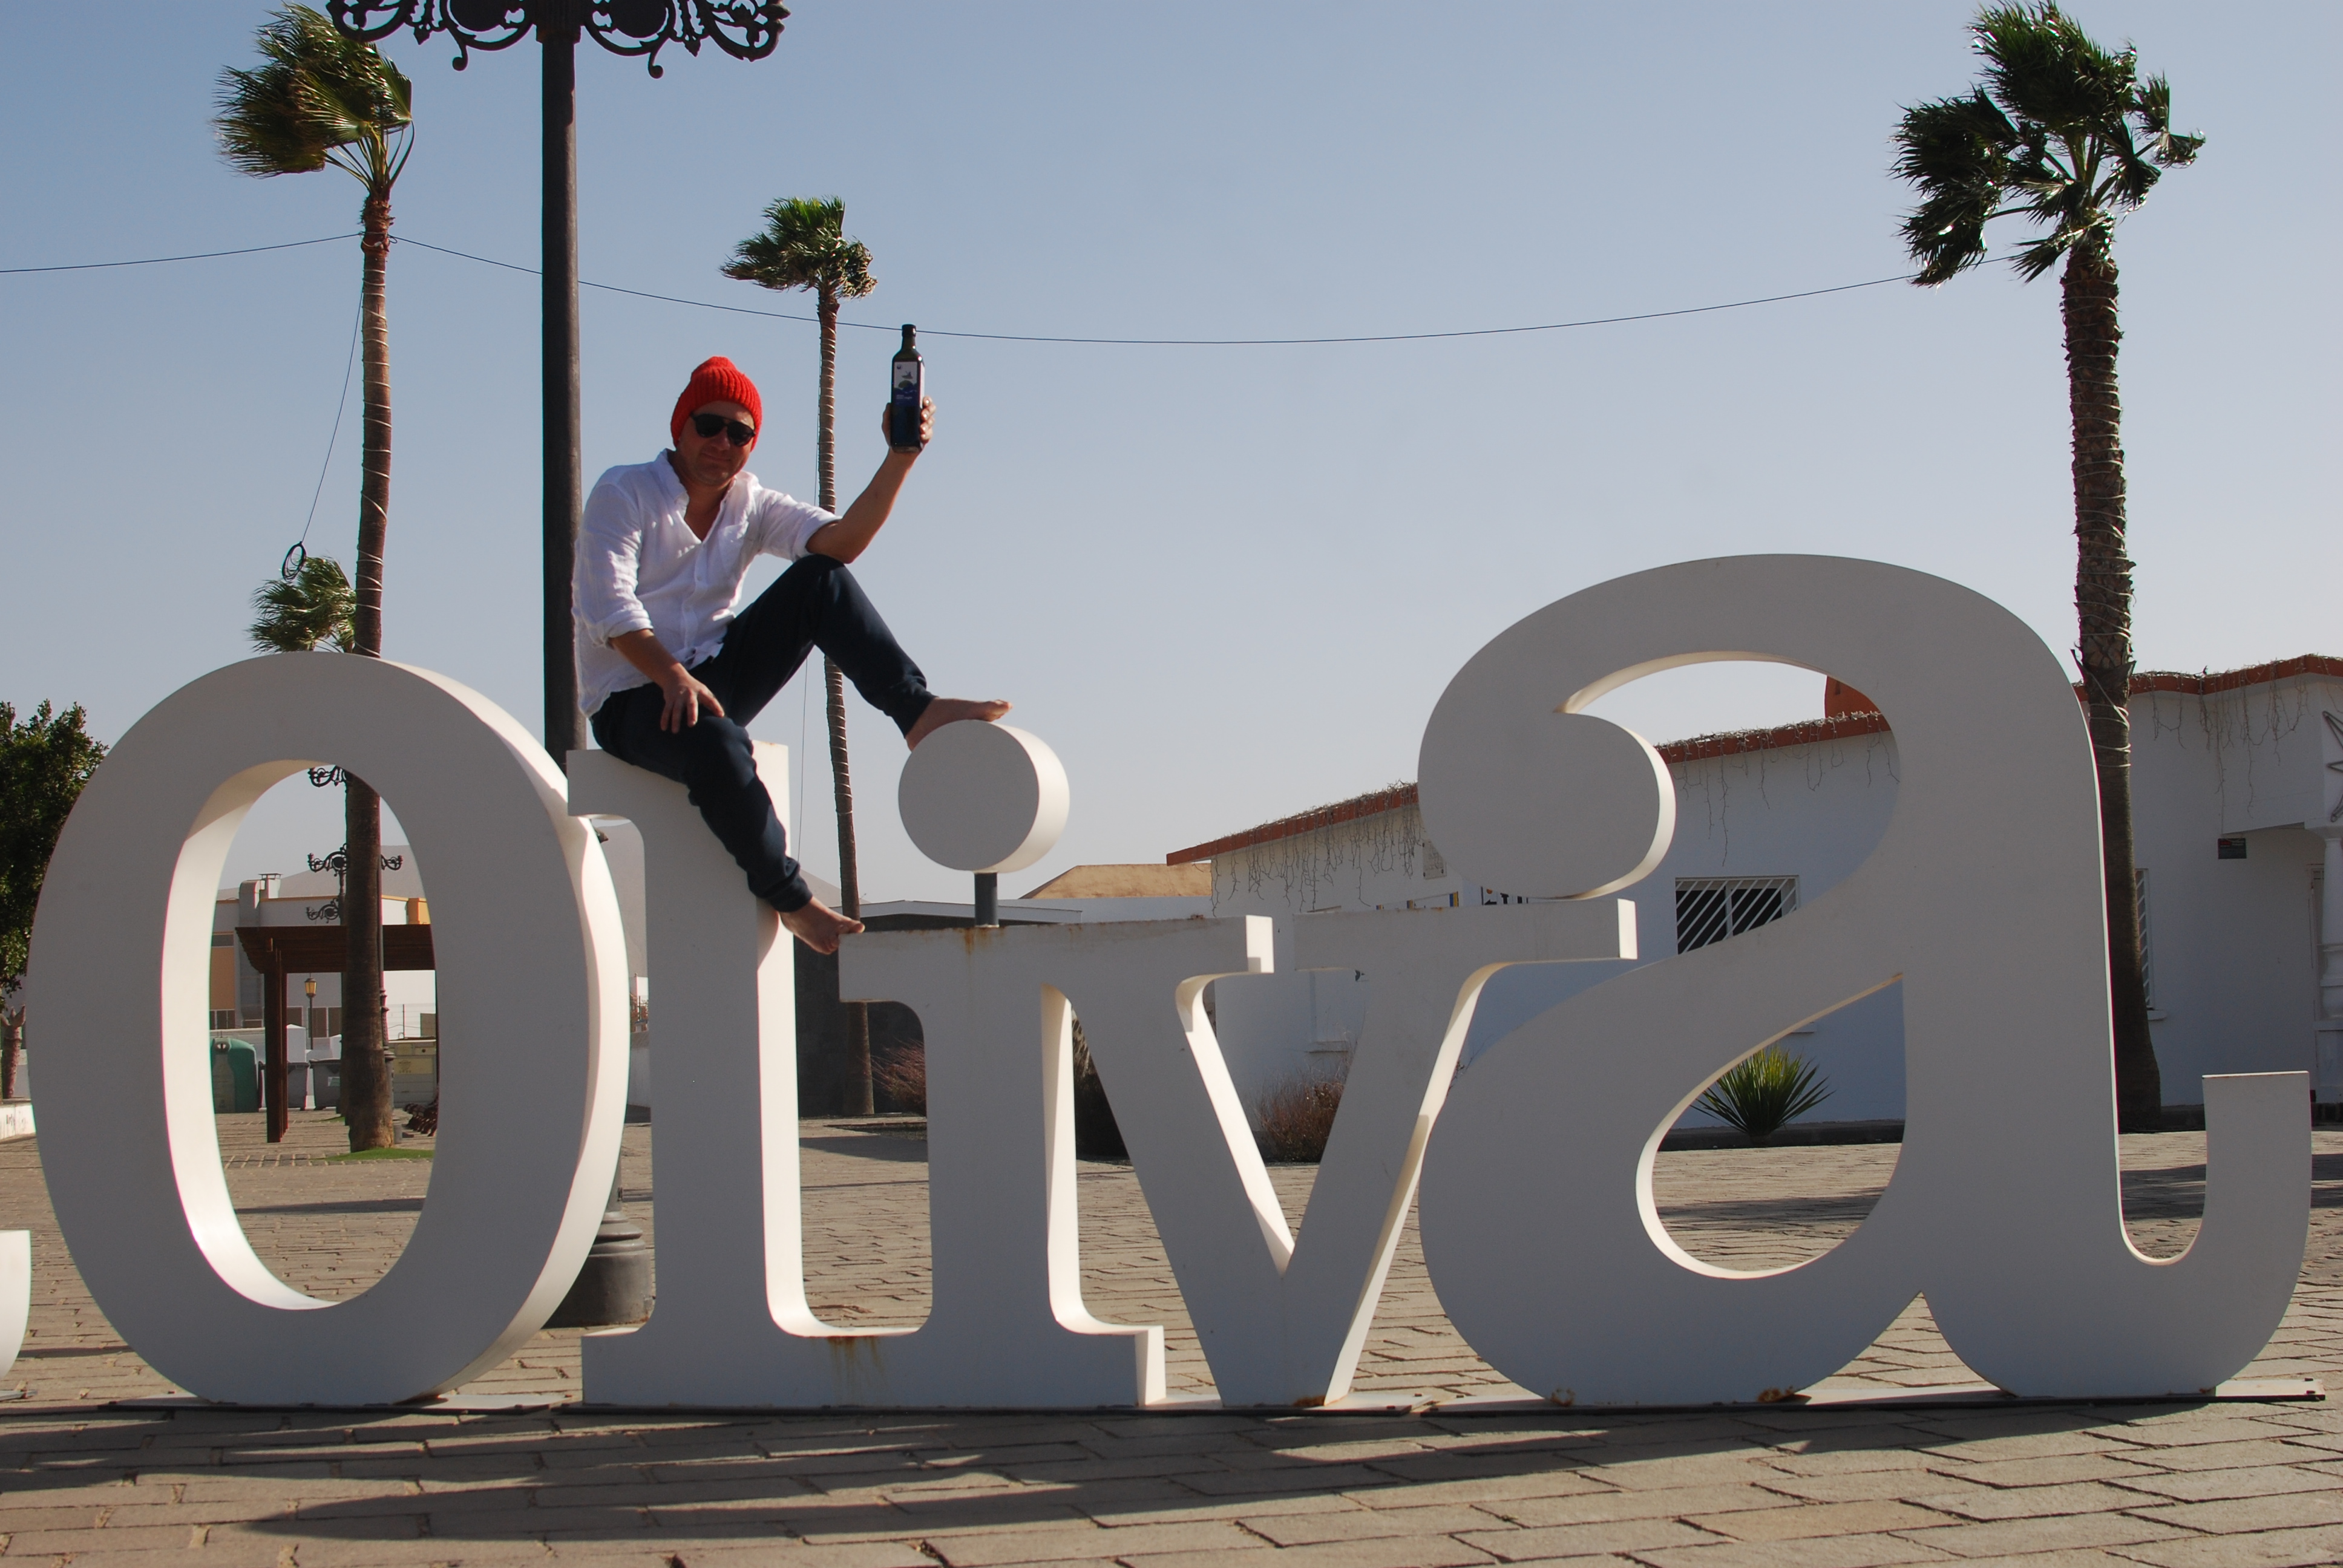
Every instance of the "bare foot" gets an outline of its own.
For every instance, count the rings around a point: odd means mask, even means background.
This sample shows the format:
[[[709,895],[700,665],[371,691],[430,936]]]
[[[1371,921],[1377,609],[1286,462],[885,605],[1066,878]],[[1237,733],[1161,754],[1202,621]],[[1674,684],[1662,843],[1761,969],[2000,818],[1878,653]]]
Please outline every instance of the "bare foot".
[[[931,700],[907,735],[907,747],[914,749],[930,733],[946,724],[962,720],[997,721],[1010,711],[1011,705],[1005,701],[957,699],[938,697]]]
[[[812,950],[824,955],[836,953],[842,936],[860,933],[865,929],[860,921],[843,916],[830,909],[816,898],[796,911],[779,915],[780,922]]]

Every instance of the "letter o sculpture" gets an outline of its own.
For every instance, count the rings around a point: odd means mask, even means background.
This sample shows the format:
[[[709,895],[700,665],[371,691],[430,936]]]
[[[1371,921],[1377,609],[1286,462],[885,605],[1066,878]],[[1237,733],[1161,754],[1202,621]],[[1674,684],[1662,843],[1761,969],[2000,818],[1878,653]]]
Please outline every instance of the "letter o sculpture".
[[[451,1389],[503,1359],[542,1325],[578,1273],[608,1198],[623,1121],[627,1027],[623,944],[614,890],[592,831],[567,811],[562,778],[531,736],[492,702],[442,677],[368,658],[272,655],[226,668],[183,688],[136,724],[98,769],[64,828],[44,886],[29,968],[44,1022],[41,1151],[55,1212],[74,1260],[101,1311],[156,1372],[200,1396],[233,1403],[357,1405],[405,1402]],[[431,879],[446,1091],[430,1194],[407,1248],[383,1278],[356,1297],[330,1303],[287,1286],[261,1263],[240,1228],[220,1165],[210,1088],[207,990],[216,883],[236,829],[259,795],[294,772],[326,759],[340,763],[390,799]]]

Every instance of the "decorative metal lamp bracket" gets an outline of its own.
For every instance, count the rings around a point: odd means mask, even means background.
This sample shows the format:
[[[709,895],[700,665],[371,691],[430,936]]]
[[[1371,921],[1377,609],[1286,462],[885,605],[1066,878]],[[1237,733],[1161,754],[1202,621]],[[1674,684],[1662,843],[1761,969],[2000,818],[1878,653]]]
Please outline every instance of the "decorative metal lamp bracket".
[[[657,55],[672,41],[696,56],[706,41],[735,58],[755,61],[776,48],[789,9],[773,0],[532,0],[510,5],[502,0],[329,0],[330,18],[346,35],[371,43],[405,26],[420,44],[436,33],[446,33],[458,45],[454,69],[466,69],[470,50],[497,51],[518,43],[534,29],[542,37],[548,29],[566,30],[573,40],[581,30],[613,55],[647,56],[648,73],[656,79],[664,74]]]

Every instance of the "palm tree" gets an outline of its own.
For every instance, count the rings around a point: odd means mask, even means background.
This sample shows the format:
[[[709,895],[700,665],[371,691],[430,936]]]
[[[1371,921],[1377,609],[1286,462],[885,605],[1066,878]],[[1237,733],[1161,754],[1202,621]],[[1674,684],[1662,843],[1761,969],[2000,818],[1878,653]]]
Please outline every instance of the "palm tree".
[[[766,229],[741,242],[721,271],[729,277],[779,290],[809,288],[816,295],[820,349],[818,429],[819,505],[836,513],[834,411],[838,309],[840,299],[863,297],[875,288],[866,246],[842,236],[843,202],[840,199],[783,198],[766,207]],[[824,657],[826,703],[840,859],[841,912],[859,919],[860,898],[843,678],[837,664]],[[867,1006],[859,1002],[848,1004],[849,1053],[848,1114],[870,1114],[874,1107]]]
[[[269,578],[254,595],[255,619],[247,632],[256,652],[309,652],[324,645],[347,653],[354,643],[352,592],[340,563],[329,558],[306,557],[292,575]]]
[[[2171,131],[2169,84],[2161,76],[2139,80],[2134,49],[2107,50],[2048,2],[1985,6],[1972,28],[1983,81],[1967,95],[1908,107],[1896,134],[1896,173],[1917,188],[1921,200],[1901,226],[1921,285],[1936,286],[1986,258],[1985,226],[2006,215],[2029,219],[2038,227],[2010,259],[2023,279],[2036,279],[2063,260],[2062,309],[2068,374],[2077,562],[2078,660],[2099,786],[2119,1113],[2126,1131],[2161,1126],[2161,1085],[2147,1020],[2132,826],[2128,699],[2133,660],[2130,628],[2131,563],[2126,553],[2126,496],[2117,365],[2120,331],[2112,242],[2117,220],[2143,202],[2165,169],[2190,165],[2205,139]]]
[[[381,653],[381,600],[391,449],[386,286],[393,187],[412,148],[409,82],[372,46],[347,39],[325,16],[305,5],[285,5],[258,30],[259,66],[221,73],[214,124],[223,153],[234,168],[259,178],[338,166],[361,183],[365,377],[361,501],[347,651],[373,658]],[[383,993],[379,935],[380,798],[360,779],[346,775],[346,840],[350,869],[343,903],[346,933],[343,1108],[353,1150],[388,1146],[395,1139],[380,1009],[358,1001]]]

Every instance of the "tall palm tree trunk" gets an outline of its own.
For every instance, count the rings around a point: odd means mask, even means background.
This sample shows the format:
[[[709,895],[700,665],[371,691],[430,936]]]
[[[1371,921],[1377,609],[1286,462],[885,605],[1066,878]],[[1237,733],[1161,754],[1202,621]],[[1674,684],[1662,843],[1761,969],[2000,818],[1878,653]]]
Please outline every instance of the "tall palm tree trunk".
[[[860,895],[843,674],[838,665],[825,655],[823,665],[830,751],[833,775],[834,802],[840,848],[841,912],[850,918],[860,917]],[[838,295],[830,288],[817,290],[820,347],[818,474],[820,507],[833,513],[837,510],[834,451],[835,387]],[[867,1116],[875,1110],[867,1005],[859,1001],[846,1004],[848,1061],[845,1113]]]
[[[352,1151],[389,1147],[396,1140],[385,1036],[385,1001],[380,931],[380,802],[377,791],[346,770],[346,877],[340,903],[345,945],[341,1104]],[[391,461],[391,417],[387,316],[387,261],[391,217],[387,195],[370,195],[363,208],[364,301],[364,394],[363,477],[354,590],[354,653],[380,658],[382,587]]]
[[[2162,1086],[2147,1016],[2131,806],[2131,756],[2128,698],[2133,662],[2130,621],[2132,564],[2126,553],[2126,489],[2117,361],[2120,337],[2117,268],[2103,242],[2076,246],[2062,275],[2062,306],[2069,379],[2077,562],[2078,658],[2099,789],[2119,1122],[2124,1131],[2153,1131],[2162,1126]]]

